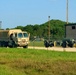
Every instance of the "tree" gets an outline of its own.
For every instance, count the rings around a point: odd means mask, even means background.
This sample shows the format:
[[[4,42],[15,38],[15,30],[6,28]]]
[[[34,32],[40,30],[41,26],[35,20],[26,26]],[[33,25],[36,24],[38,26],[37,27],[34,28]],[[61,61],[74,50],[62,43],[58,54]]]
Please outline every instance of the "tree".
[[[40,25],[37,24],[33,25],[27,25],[23,27],[24,26],[19,26],[15,27],[18,29],[22,29],[20,30],[26,31],[30,33],[30,37],[33,38],[35,36],[41,37],[48,38],[48,22],[46,22]],[[66,23],[66,22],[59,20],[52,20],[54,19],[50,20],[50,32],[51,38],[55,39],[54,38],[56,39],[57,38],[63,38],[65,33],[65,27],[64,27]]]

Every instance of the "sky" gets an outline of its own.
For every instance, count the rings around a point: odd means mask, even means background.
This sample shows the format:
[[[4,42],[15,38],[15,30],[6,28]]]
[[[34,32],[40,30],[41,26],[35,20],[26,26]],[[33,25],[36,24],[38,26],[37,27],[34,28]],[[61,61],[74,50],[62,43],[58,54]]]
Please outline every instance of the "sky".
[[[38,24],[42,24],[48,21],[48,16],[50,16],[50,20],[54,19],[57,20],[57,19],[59,20],[66,21],[66,2],[67,0],[0,0],[0,21],[2,21],[1,26],[2,29],[10,28],[14,28],[18,26],[25,26],[30,24],[33,25]],[[68,8],[69,6],[68,15],[69,13],[68,21],[71,22],[76,23],[76,0],[68,0],[68,4],[69,2]]]

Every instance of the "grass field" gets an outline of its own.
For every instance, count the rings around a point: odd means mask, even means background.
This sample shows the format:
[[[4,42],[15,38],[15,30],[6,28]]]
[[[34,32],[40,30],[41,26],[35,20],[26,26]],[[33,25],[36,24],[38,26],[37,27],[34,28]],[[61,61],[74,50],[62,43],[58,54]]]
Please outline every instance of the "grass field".
[[[76,53],[70,52],[64,52],[66,51],[62,52],[58,52],[45,50],[36,50],[30,49],[14,48],[0,48],[0,75],[76,75]]]
[[[40,47],[44,47],[44,41],[30,41],[29,46],[35,46]]]

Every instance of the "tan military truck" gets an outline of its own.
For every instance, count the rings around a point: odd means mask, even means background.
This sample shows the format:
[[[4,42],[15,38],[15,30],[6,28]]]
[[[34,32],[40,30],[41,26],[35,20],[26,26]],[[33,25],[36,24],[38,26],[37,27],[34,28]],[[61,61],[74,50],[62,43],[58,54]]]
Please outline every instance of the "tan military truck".
[[[24,32],[19,29],[12,29],[10,30],[0,30],[0,46],[3,47],[18,47],[19,46],[20,47],[27,48],[29,43],[29,34],[26,32]]]

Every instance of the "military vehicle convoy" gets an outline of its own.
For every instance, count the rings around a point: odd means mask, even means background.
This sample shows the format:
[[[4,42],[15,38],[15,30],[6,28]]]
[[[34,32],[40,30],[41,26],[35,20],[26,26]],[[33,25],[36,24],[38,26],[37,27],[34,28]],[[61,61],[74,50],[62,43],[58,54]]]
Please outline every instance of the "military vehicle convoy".
[[[29,34],[28,33],[23,31],[19,29],[13,29],[9,30],[0,30],[0,47],[18,47],[19,46],[20,47],[27,48],[29,43]]]

